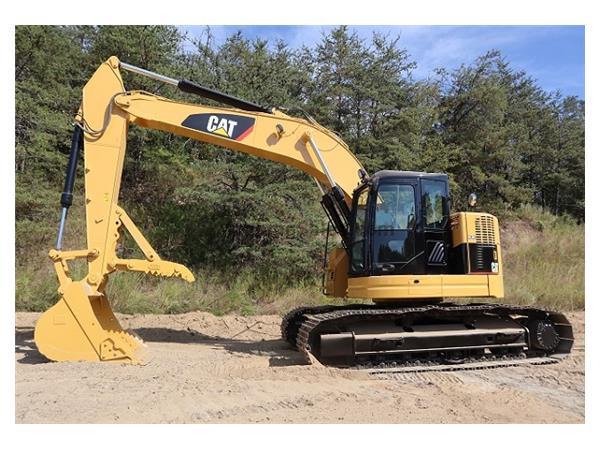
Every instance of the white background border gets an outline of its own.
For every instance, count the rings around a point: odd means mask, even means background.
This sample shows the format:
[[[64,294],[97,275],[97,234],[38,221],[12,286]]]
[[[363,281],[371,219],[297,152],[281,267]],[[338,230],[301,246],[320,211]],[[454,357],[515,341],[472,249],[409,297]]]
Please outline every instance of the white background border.
[[[0,224],[1,248],[0,345],[2,352],[0,410],[4,448],[147,449],[155,448],[244,449],[256,447],[284,449],[309,448],[428,448],[442,446],[446,448],[508,449],[589,448],[599,426],[595,383],[599,344],[596,326],[598,279],[600,265],[594,255],[600,254],[593,227],[597,222],[599,188],[594,175],[586,187],[586,381],[586,425],[532,426],[349,425],[321,426],[254,425],[213,425],[59,426],[14,425],[14,289],[15,285],[14,242],[14,25],[19,24],[262,24],[283,25],[288,24],[447,25],[586,25],[586,173],[598,173],[598,124],[597,91],[590,81],[598,81],[598,15],[593,1],[546,1],[504,0],[499,2],[458,0],[436,1],[338,1],[312,0],[288,1],[208,0],[156,2],[102,0],[97,2],[51,1],[2,2],[2,66],[2,143],[0,171],[2,220]]]

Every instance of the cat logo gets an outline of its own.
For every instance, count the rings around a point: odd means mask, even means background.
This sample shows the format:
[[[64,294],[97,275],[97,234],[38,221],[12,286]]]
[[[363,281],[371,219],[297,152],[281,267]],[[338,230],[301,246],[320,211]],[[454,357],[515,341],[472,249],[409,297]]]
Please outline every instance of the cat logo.
[[[225,118],[220,118],[212,114],[208,119],[207,130],[215,134],[219,134],[231,138],[232,135],[237,124],[237,122],[233,120],[229,120]]]
[[[255,119],[250,117],[228,114],[194,114],[189,116],[182,122],[182,126],[204,132],[221,136],[232,140],[241,141],[247,137],[253,130]]]

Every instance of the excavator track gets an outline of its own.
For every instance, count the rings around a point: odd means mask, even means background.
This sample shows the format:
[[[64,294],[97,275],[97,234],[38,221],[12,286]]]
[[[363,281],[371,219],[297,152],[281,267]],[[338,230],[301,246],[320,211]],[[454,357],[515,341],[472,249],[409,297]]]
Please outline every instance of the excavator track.
[[[449,370],[468,370],[529,364],[549,364],[558,361],[569,353],[573,344],[572,326],[563,314],[537,308],[497,304],[466,304],[440,303],[386,308],[376,305],[325,306],[298,308],[289,312],[282,320],[282,336],[304,356],[306,362],[341,367],[351,367],[377,374],[393,372],[419,372]]]

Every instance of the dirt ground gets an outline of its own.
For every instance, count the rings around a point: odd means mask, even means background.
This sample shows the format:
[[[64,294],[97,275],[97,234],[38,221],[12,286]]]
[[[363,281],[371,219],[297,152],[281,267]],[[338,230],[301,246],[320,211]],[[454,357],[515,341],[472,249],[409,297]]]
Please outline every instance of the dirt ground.
[[[38,313],[16,313],[16,423],[395,423],[584,423],[584,313],[580,312],[568,315],[576,331],[576,342],[572,355],[560,363],[543,366],[527,366],[481,370],[410,374],[370,375],[364,372],[303,365],[299,355],[279,338],[279,316],[217,317],[207,313],[192,313],[168,316],[149,315],[119,316],[123,327],[135,331],[148,345],[147,351],[152,360],[142,367],[113,363],[55,363],[46,361],[36,350],[33,340],[33,327]]]

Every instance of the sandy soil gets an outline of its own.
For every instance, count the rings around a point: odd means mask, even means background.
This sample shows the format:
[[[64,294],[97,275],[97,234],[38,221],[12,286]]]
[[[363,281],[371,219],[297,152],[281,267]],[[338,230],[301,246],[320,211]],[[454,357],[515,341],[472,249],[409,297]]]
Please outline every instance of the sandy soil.
[[[140,315],[119,317],[123,327],[132,329],[147,342],[151,360],[145,367],[111,363],[54,363],[46,361],[36,350],[33,341],[33,326],[38,315],[33,313],[16,313],[16,423],[186,423],[190,422],[263,423],[578,423],[584,422],[584,313],[569,314],[576,333],[575,349],[567,360],[553,365],[414,374],[370,375],[363,372],[302,365],[299,355],[279,339],[279,316],[217,317],[203,312],[169,316]]]

